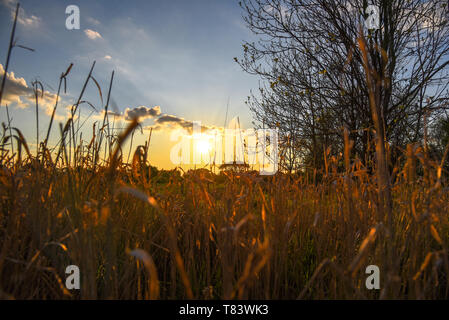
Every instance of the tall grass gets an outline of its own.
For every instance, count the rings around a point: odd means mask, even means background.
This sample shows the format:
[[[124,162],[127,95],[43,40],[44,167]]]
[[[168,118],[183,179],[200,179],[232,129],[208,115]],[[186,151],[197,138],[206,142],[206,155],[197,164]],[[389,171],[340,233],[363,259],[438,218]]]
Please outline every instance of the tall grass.
[[[344,151],[345,159],[327,158],[328,171],[319,183],[304,175],[279,173],[271,177],[262,177],[253,172],[222,172],[217,175],[204,169],[187,171],[156,171],[146,160],[149,145],[137,146],[130,165],[123,160],[122,145],[138,124],[135,120],[119,137],[109,137],[112,150],[105,162],[98,162],[101,136],[98,131],[89,143],[74,145],[70,133],[73,123],[70,119],[61,130],[60,152],[52,154],[42,142],[37,156],[31,153],[20,130],[9,125],[3,125],[0,181],[0,286],[2,297],[67,299],[227,298],[278,299],[305,298],[323,299],[344,298],[447,298],[447,252],[449,225],[448,217],[449,197],[439,164],[432,162],[421,147],[409,146],[405,166],[394,168],[392,178],[392,214],[395,234],[388,235],[387,220],[379,220],[377,179],[356,159],[349,159],[349,150]],[[72,264],[79,265],[81,272],[81,291],[69,291],[64,288],[65,267]],[[381,291],[365,289],[365,267],[370,264],[379,265],[381,272]],[[384,247],[389,247],[397,262],[384,273],[385,266],[392,264]],[[71,139],[75,162],[70,165],[67,139]],[[15,143],[16,156],[7,144]],[[106,132],[107,127],[96,128]],[[344,159],[345,167],[339,165]]]

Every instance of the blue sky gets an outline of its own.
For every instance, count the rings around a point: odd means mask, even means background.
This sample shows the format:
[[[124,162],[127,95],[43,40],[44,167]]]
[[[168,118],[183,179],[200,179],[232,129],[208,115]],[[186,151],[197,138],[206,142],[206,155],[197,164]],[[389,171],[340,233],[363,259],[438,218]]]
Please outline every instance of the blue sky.
[[[243,128],[251,127],[251,115],[244,102],[250,91],[258,87],[258,79],[243,72],[232,58],[241,56],[243,40],[255,40],[244,24],[238,1],[220,0],[120,1],[36,1],[24,0],[20,2],[22,10],[16,33],[18,44],[33,48],[35,52],[14,48],[9,70],[13,72],[16,79],[23,78],[29,87],[34,79],[41,80],[49,94],[49,100],[57,88],[58,78],[70,63],[74,64],[68,79],[68,90],[62,101],[67,105],[72,103],[78,94],[94,59],[96,64],[93,74],[106,96],[111,72],[116,70],[112,92],[113,100],[120,112],[140,106],[152,107],[160,105],[161,115],[171,115],[188,120],[200,121],[207,125],[222,126],[225,119],[227,98],[231,98],[228,119],[239,115]],[[35,137],[35,123],[34,106],[22,98],[22,106],[10,102],[15,125],[23,129],[27,137]],[[0,0],[0,62],[4,67],[12,22],[11,11],[16,1]],[[75,3],[80,9],[80,30],[66,30],[65,25],[65,7]],[[103,108],[96,87],[91,82],[84,97],[99,109]],[[162,130],[154,138],[154,147],[167,143]],[[46,129],[47,116],[41,111],[41,135]],[[86,125],[86,136],[91,132],[90,119]],[[154,119],[144,119],[144,125],[152,125]],[[63,117],[67,111],[61,106],[58,114]],[[83,106],[83,114],[87,115],[90,111],[89,106]],[[5,121],[5,113],[2,107],[0,117],[1,121]],[[53,131],[54,138],[58,138],[58,131]]]

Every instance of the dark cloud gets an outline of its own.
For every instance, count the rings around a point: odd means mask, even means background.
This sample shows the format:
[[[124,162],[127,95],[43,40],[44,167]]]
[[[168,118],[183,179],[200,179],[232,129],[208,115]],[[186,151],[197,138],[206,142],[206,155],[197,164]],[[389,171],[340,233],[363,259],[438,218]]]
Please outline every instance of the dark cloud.
[[[145,129],[152,129],[157,131],[166,129],[170,130],[177,129],[183,129],[187,130],[190,135],[193,131],[193,121],[182,118],[174,115],[170,115],[164,114],[156,119],[154,122],[154,125],[145,127]],[[201,125],[201,131],[203,132],[219,128],[214,126]]]
[[[144,119],[149,118],[153,118],[161,114],[161,111],[160,106],[156,106],[151,108],[150,107],[142,106],[138,106],[140,107],[132,108],[127,108],[124,112],[124,116],[125,120],[131,120],[135,118],[142,118]]]

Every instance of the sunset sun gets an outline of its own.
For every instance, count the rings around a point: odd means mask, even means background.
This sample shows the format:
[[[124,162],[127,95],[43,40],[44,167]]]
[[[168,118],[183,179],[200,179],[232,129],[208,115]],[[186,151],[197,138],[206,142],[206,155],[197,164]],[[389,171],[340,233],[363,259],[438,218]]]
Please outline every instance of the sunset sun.
[[[197,143],[197,148],[196,146],[197,152],[199,152],[201,154],[208,154],[211,148],[210,143],[208,141],[204,140],[199,140]]]

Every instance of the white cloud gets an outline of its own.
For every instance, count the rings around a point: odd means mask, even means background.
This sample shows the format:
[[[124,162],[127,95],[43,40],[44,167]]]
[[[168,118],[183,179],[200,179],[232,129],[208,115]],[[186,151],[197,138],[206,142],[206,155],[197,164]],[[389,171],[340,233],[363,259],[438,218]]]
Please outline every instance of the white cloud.
[[[2,101],[2,105],[11,104],[15,103],[18,107],[22,108],[26,108],[27,106],[22,100],[21,98],[26,97],[32,95],[32,88],[28,87],[28,86],[24,78],[20,78],[15,76],[14,72],[9,72],[7,76]],[[4,75],[5,71],[2,64],[0,64],[0,80],[2,80]]]
[[[268,4],[263,7],[263,8],[265,11],[272,15],[279,15],[279,12],[281,15],[283,19],[284,17],[284,19],[289,17],[290,13],[289,9],[285,6],[281,4],[274,5],[272,4]]]
[[[98,38],[99,39],[103,38],[102,37],[101,34],[96,31],[89,29],[85,29],[84,32],[89,39],[94,40]]]
[[[26,27],[34,27],[34,28],[38,27],[41,23],[41,18],[37,16],[33,15],[28,15],[25,10],[21,7],[19,10],[19,12],[17,20],[18,23]],[[5,6],[10,9],[10,14],[13,21],[15,17],[16,5],[17,1],[13,0],[3,0],[2,2],[4,6]]]
[[[34,91],[32,87],[28,86],[24,78],[18,77],[12,71],[7,74],[4,91],[2,99],[2,106],[7,105],[14,105],[18,107],[23,109],[27,108],[35,103]],[[50,116],[52,113],[56,97],[56,95],[48,91],[44,90],[43,96],[39,95],[39,106],[44,109],[46,114]],[[4,68],[2,64],[0,64],[0,83],[2,79],[4,74]]]
[[[92,17],[88,17],[87,19],[87,23],[88,22],[91,24],[95,25],[99,25],[101,24],[100,21]]]
[[[34,15],[28,16],[27,17],[25,13],[22,14],[24,15],[18,17],[18,22],[24,26],[35,27],[39,26],[41,22],[41,19],[38,17]]]

